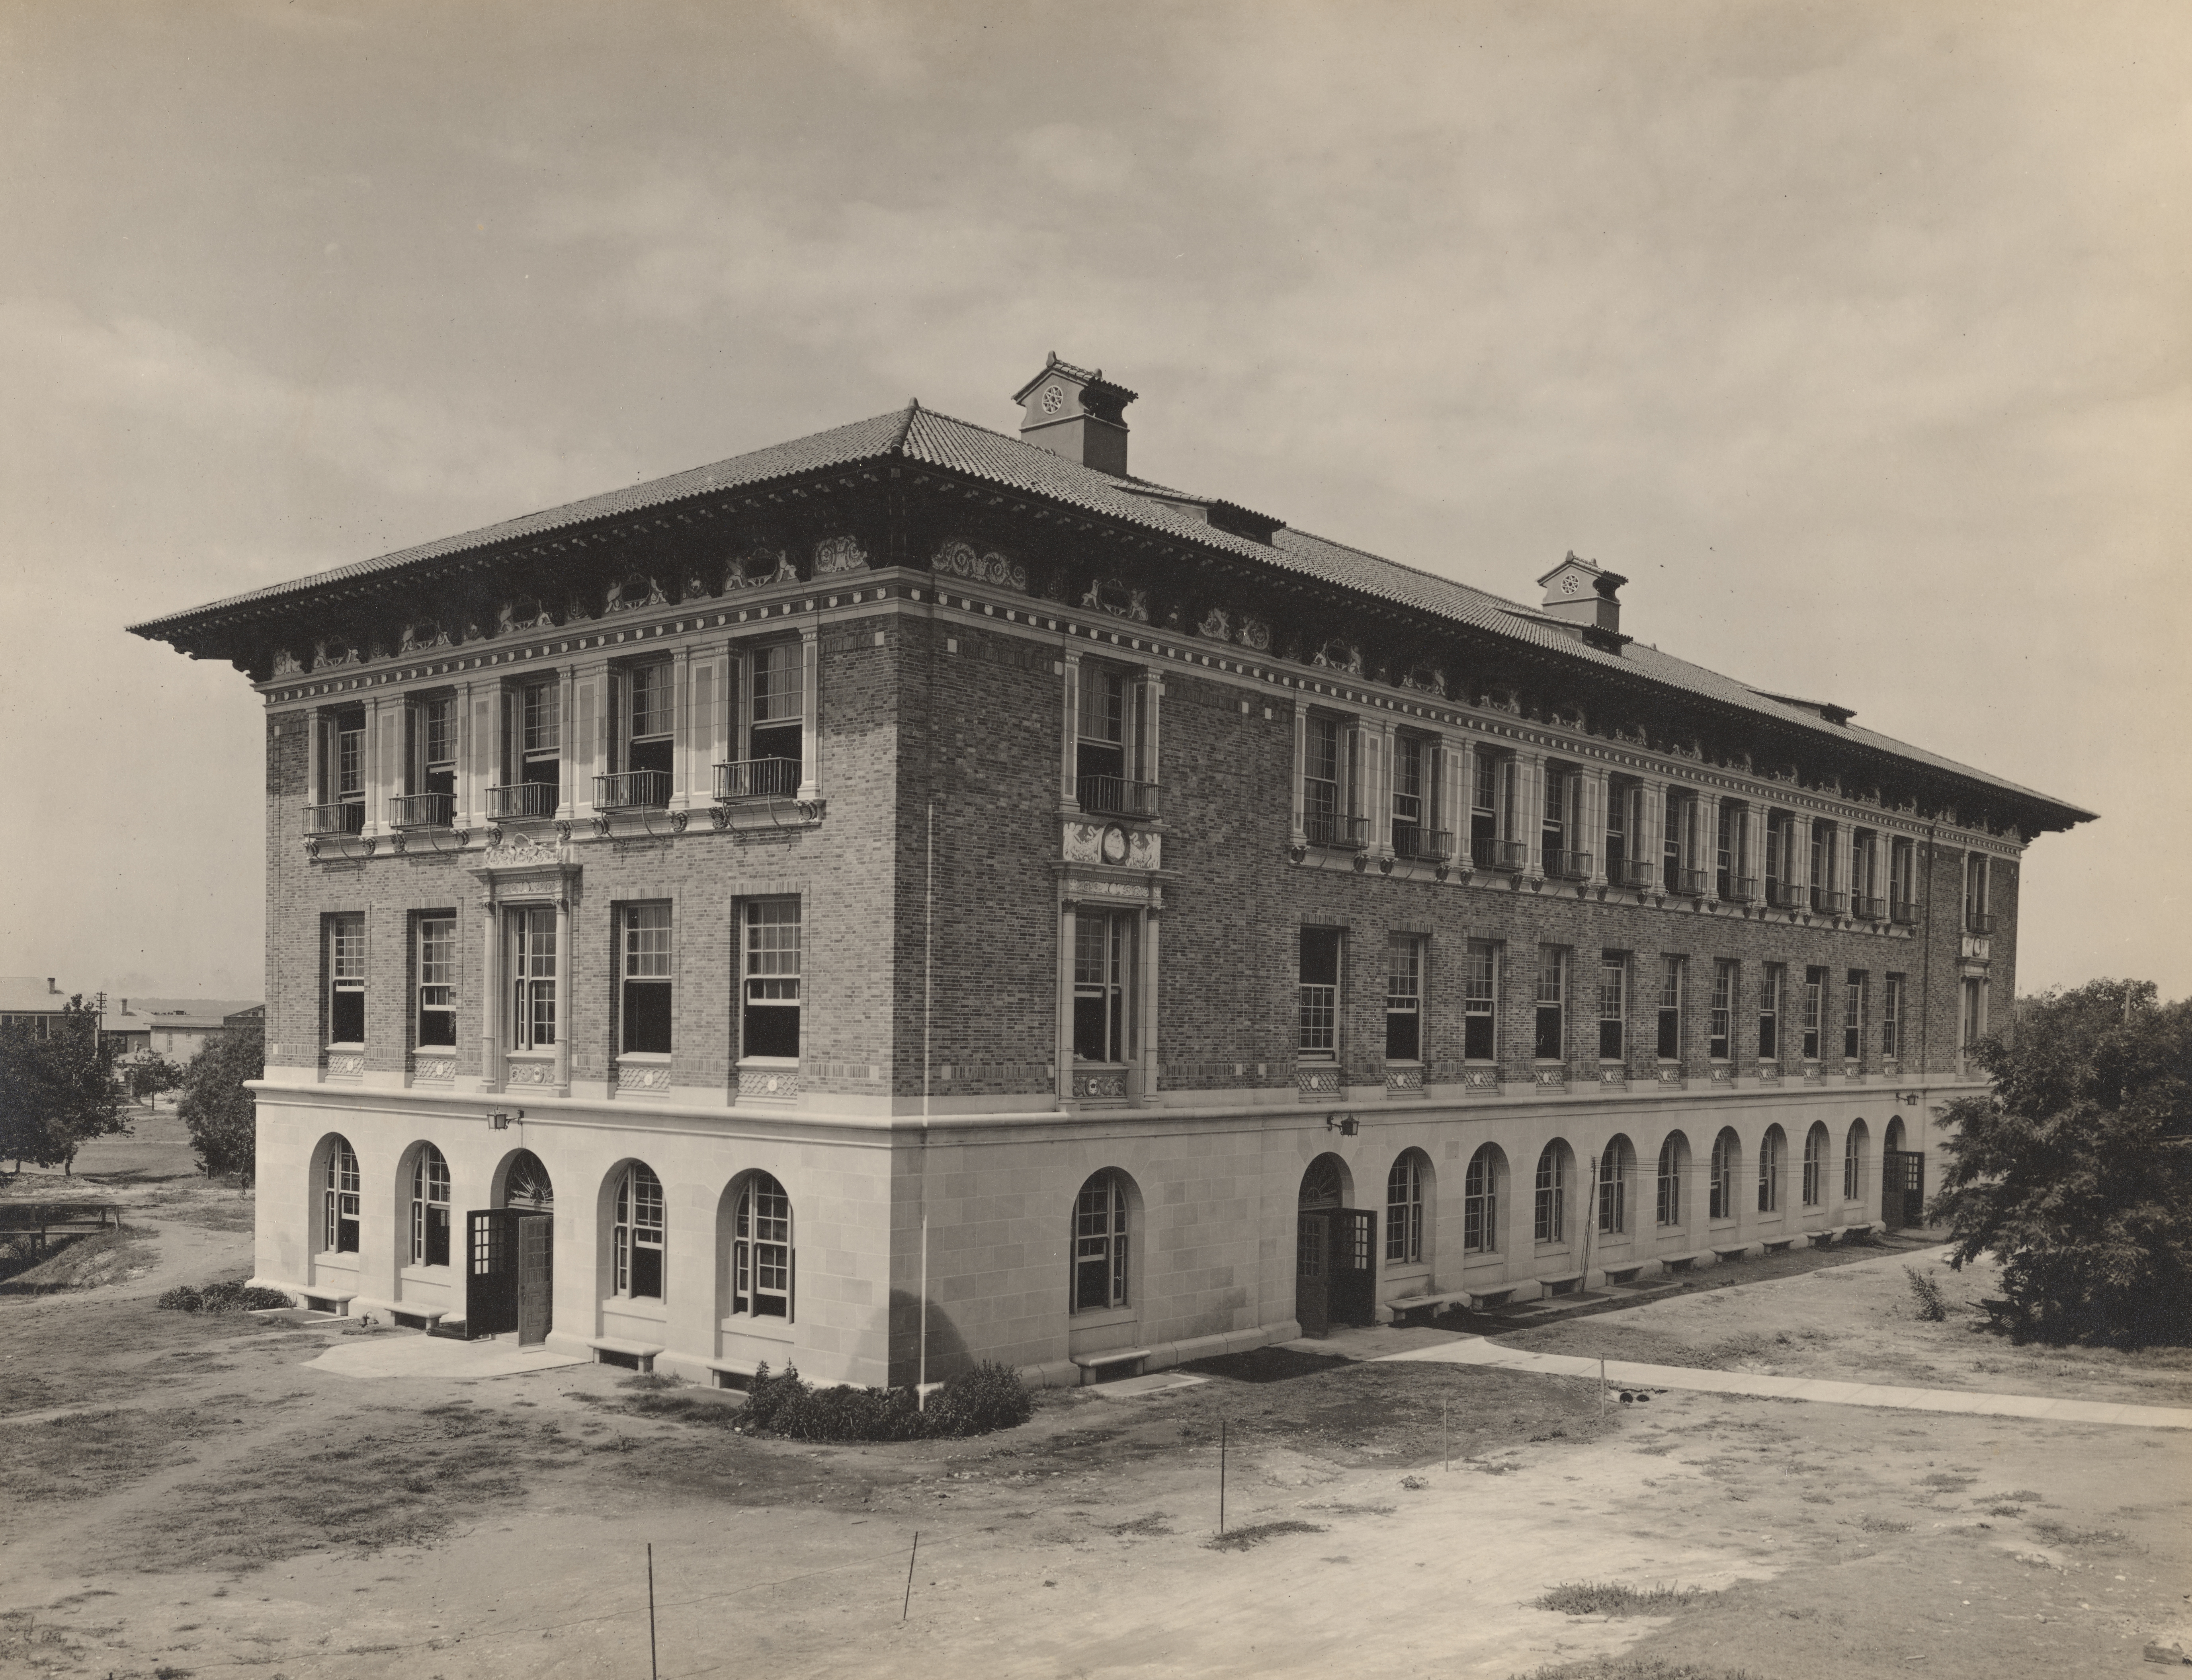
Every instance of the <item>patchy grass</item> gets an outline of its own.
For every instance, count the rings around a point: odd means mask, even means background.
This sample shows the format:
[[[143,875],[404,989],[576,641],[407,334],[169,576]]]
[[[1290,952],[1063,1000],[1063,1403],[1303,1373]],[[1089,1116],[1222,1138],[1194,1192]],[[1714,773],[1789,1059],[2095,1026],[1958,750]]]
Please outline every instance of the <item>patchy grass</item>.
[[[109,1493],[168,1467],[192,1463],[197,1455],[187,1444],[201,1438],[208,1421],[195,1409],[109,1409],[75,1412],[14,1428],[9,1434],[9,1490],[11,1496],[25,1502],[77,1501]]]
[[[1913,1526],[1910,1523],[1865,1514],[1858,1518],[1857,1525],[1864,1532],[1880,1534],[1896,1534],[1909,1532]]]
[[[123,1281],[151,1267],[157,1256],[149,1240],[151,1233],[140,1228],[125,1226],[66,1241],[55,1246],[42,1259],[0,1283],[0,1295],[42,1295],[90,1289]]]
[[[2045,1545],[2061,1549],[2085,1549],[2115,1551],[2126,1546],[2128,1537],[2121,1531],[2099,1529],[2078,1529],[2049,1519],[2035,1519],[2030,1525],[2033,1532]]]
[[[1207,1548],[1224,1551],[1246,1551],[1270,1539],[1292,1534],[1316,1534],[1327,1532],[1327,1526],[1293,1519],[1283,1519],[1231,1529],[1203,1543]]]
[[[1170,1513],[1153,1512],[1147,1516],[1108,1527],[1105,1531],[1116,1536],[1155,1536],[1173,1535],[1177,1531],[1168,1525]]]
[[[1533,1601],[1534,1608],[1578,1616],[1624,1617],[1659,1615],[1683,1608],[1704,1596],[1704,1589],[1658,1586],[1639,1590],[1618,1583],[1581,1581],[1560,1584]]]
[[[1541,1667],[1529,1675],[1514,1677],[1514,1680],[1763,1680],[1753,1671],[1703,1666],[1686,1662],[1672,1662],[1648,1656],[1608,1656]]]

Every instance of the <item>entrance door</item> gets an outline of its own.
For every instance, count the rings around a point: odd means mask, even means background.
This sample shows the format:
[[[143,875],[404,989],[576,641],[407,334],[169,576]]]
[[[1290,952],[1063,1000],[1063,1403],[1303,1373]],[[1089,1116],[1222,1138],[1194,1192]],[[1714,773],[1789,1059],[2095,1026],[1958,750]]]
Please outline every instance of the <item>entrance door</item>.
[[[471,1337],[508,1332],[518,1329],[517,1211],[507,1209],[471,1210],[467,1216],[466,1333]]]
[[[1377,1211],[1370,1209],[1340,1208],[1329,1211],[1330,1256],[1329,1316],[1333,1321],[1357,1325],[1375,1324]]]
[[[1925,1182],[1925,1156],[1922,1152],[1883,1151],[1881,1222],[1889,1230],[1924,1226]]]
[[[1297,1318],[1304,1336],[1323,1336],[1330,1327],[1329,1298],[1331,1243],[1328,1222],[1333,1209],[1304,1209],[1298,1213],[1297,1277]]]
[[[520,1346],[542,1343],[552,1327],[552,1213],[518,1212],[516,1221],[517,1246],[517,1295],[515,1319]]]

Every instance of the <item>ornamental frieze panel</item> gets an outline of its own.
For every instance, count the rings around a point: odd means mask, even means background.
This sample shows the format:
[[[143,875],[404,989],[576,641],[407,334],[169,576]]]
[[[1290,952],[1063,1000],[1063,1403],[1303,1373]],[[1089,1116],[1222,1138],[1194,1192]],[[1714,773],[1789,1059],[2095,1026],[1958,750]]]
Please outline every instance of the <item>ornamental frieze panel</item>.
[[[554,628],[555,619],[545,603],[536,597],[522,597],[502,603],[498,612],[498,634],[505,635],[517,634],[528,629],[546,629]]]
[[[849,535],[842,535],[824,539],[815,545],[813,573],[818,578],[841,574],[869,568],[869,557],[856,538]]]
[[[938,574],[954,576],[971,581],[1008,587],[1025,593],[1029,588],[1025,567],[999,552],[978,553],[970,543],[951,538],[940,545],[931,561],[931,570]]]
[[[650,576],[636,572],[608,585],[604,592],[604,616],[644,607],[667,604],[667,595],[660,583]]]
[[[1162,867],[1162,836],[1151,830],[1116,823],[1068,821],[1064,826],[1062,860],[1069,863],[1098,864],[1153,871]]]
[[[1134,588],[1115,578],[1093,578],[1080,602],[1082,607],[1134,623],[1147,624],[1150,621],[1147,590]]]
[[[775,584],[798,582],[797,568],[787,551],[755,549],[730,561],[725,582],[726,591],[759,588]]]
[[[1363,672],[1363,656],[1360,646],[1344,638],[1335,637],[1327,641],[1314,652],[1310,662],[1314,666],[1339,671],[1352,676],[1361,676]]]

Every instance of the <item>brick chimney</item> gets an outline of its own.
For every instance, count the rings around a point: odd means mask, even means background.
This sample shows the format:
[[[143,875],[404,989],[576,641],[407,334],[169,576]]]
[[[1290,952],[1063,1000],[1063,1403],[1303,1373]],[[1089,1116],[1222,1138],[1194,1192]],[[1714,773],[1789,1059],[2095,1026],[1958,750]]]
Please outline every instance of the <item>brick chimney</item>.
[[[1087,370],[1060,361],[1053,350],[1043,370],[1013,396],[1025,409],[1019,432],[1023,439],[1093,470],[1120,477],[1127,476],[1128,428],[1123,419],[1123,408],[1136,399],[1137,393],[1105,379],[1101,370]]]
[[[49,994],[53,995],[59,995],[58,988],[55,977],[49,976],[48,980]]]
[[[1617,590],[1630,580],[1577,556],[1571,550],[1562,563],[1537,580],[1545,591],[1541,610],[1548,615],[1617,636],[1620,630],[1620,607]]]

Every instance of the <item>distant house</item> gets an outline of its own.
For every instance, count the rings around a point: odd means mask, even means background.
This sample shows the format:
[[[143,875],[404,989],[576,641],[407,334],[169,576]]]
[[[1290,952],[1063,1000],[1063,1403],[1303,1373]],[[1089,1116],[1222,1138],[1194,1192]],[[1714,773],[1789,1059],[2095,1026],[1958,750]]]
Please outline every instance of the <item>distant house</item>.
[[[111,998],[102,1028],[123,1060],[156,1056],[182,1064],[193,1059],[217,1035],[240,1026],[262,1027],[265,1005],[242,999],[147,998]]]
[[[30,1023],[36,1036],[43,1039],[52,1033],[71,995],[61,990],[54,977],[0,977],[0,1026],[22,1022]]]

